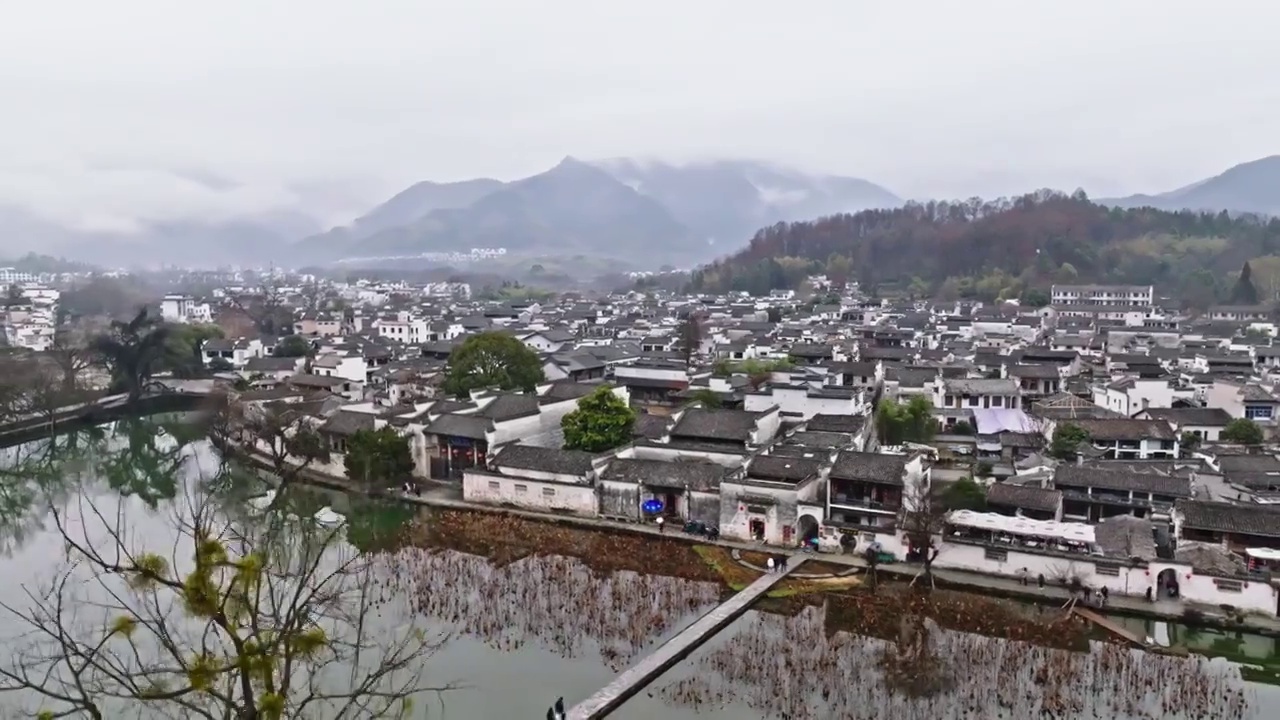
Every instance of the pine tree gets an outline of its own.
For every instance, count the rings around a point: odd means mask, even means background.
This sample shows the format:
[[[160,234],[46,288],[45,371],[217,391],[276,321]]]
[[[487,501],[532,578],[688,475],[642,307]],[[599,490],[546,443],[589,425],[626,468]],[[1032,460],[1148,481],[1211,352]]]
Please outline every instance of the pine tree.
[[[1238,305],[1255,305],[1259,303],[1258,293],[1251,279],[1252,270],[1247,260],[1243,266],[1241,272],[1232,292],[1231,303]]]

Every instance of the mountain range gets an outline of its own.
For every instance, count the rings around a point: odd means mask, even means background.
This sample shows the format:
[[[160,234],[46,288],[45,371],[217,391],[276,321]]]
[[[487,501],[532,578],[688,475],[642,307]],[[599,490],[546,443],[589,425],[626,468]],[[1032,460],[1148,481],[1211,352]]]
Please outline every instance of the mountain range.
[[[760,162],[725,161],[680,165],[624,159],[589,162],[567,157],[548,171],[508,183],[485,179],[446,184],[419,182],[351,224],[302,241],[298,249],[324,259],[389,256],[503,247],[521,254],[600,255],[628,259],[641,264],[701,262],[739,247],[761,226],[841,212],[900,205],[902,200],[884,188],[857,178],[812,175]]]
[[[1101,204],[1128,208],[1149,207],[1171,211],[1186,210],[1218,212],[1222,210],[1280,216],[1280,154],[1237,165],[1220,174],[1171,191],[1152,195],[1140,194],[1122,198],[1099,200]]]
[[[277,263],[292,267],[355,258],[380,258],[503,247],[515,255],[581,255],[619,258],[641,267],[696,264],[735,252],[766,226],[870,209],[902,206],[903,200],[883,187],[864,179],[806,173],[772,163],[738,160],[677,164],[622,158],[588,162],[568,157],[544,172],[509,182],[485,178],[447,183],[424,181],[410,186],[348,224],[325,231],[318,218],[299,208],[218,221],[188,220],[146,223],[135,233],[82,231],[52,223],[19,207],[0,204],[0,240],[9,256],[30,250],[113,267],[134,264],[204,266]],[[1220,175],[1167,192],[1098,201],[1105,205],[1280,214],[1280,155],[1235,166]]]

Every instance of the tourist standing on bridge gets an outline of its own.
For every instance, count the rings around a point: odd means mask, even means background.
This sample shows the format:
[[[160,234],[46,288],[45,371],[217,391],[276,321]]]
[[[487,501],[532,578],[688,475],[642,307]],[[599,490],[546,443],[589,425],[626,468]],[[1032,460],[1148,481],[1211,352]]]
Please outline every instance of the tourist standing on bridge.
[[[772,574],[775,570],[775,559],[770,555],[767,559],[767,571]]]
[[[778,564],[780,571],[785,572],[787,567],[788,561],[788,556],[784,554],[778,556]]]

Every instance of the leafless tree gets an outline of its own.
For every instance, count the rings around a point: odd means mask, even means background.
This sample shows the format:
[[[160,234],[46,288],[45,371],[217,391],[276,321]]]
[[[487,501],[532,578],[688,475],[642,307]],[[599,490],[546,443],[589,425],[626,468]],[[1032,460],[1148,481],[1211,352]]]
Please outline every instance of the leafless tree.
[[[263,466],[270,472],[277,484],[276,504],[285,497],[287,489],[312,466],[330,461],[330,453],[326,440],[313,426],[309,417],[282,405],[262,405],[242,402],[230,396],[220,396],[210,400],[209,435],[222,452],[223,463],[237,463],[242,467]]]
[[[276,336],[284,334],[285,326],[292,326],[293,313],[286,303],[286,297],[278,281],[269,277],[263,277],[256,291],[240,294],[230,298],[228,302],[252,320],[258,331],[264,334]]]
[[[96,325],[85,319],[62,322],[56,327],[52,344],[43,354],[62,372],[61,385],[64,391],[72,392],[83,386],[83,373],[100,361],[93,348],[93,338],[109,329],[105,322]]]
[[[109,508],[83,493],[65,507],[50,502],[49,512],[65,546],[65,559],[43,587],[24,587],[27,602],[1,605],[24,630],[5,642],[7,660],[0,661],[0,693],[11,693],[41,718],[197,717],[210,719],[275,720],[282,718],[375,718],[408,716],[415,696],[446,691],[448,685],[428,685],[422,677],[424,661],[439,642],[415,625],[407,606],[395,623],[379,622],[377,610],[386,602],[405,604],[403,597],[382,595],[378,579],[396,571],[386,556],[361,554],[342,540],[341,530],[273,511],[260,515],[225,509],[200,490],[179,497],[168,520],[171,542],[158,547],[155,532],[147,533],[149,548],[140,548],[129,532],[128,500]]]
[[[941,537],[944,532],[949,511],[942,491],[936,486],[929,486],[922,483],[907,484],[902,500],[901,523],[905,535],[911,547],[919,553],[923,566],[922,574],[930,589],[935,586],[932,570],[932,565],[938,554]],[[922,576],[918,575],[912,581],[912,585]]]
[[[315,280],[305,283],[300,287],[301,305],[300,309],[310,312],[317,312],[322,309],[326,296],[326,292],[325,287]]]

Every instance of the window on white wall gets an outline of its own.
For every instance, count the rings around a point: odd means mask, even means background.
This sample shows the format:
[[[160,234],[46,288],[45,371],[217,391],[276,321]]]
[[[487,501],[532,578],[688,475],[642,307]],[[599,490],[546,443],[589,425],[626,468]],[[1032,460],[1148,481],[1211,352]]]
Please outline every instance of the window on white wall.
[[[514,485],[516,494],[523,494],[527,492],[527,485],[521,484]]]
[[[1215,578],[1214,582],[1218,589],[1224,592],[1241,593],[1243,590],[1243,581],[1220,578]]]
[[[554,497],[556,494],[556,489],[548,487],[542,489],[542,493],[543,497]]]

